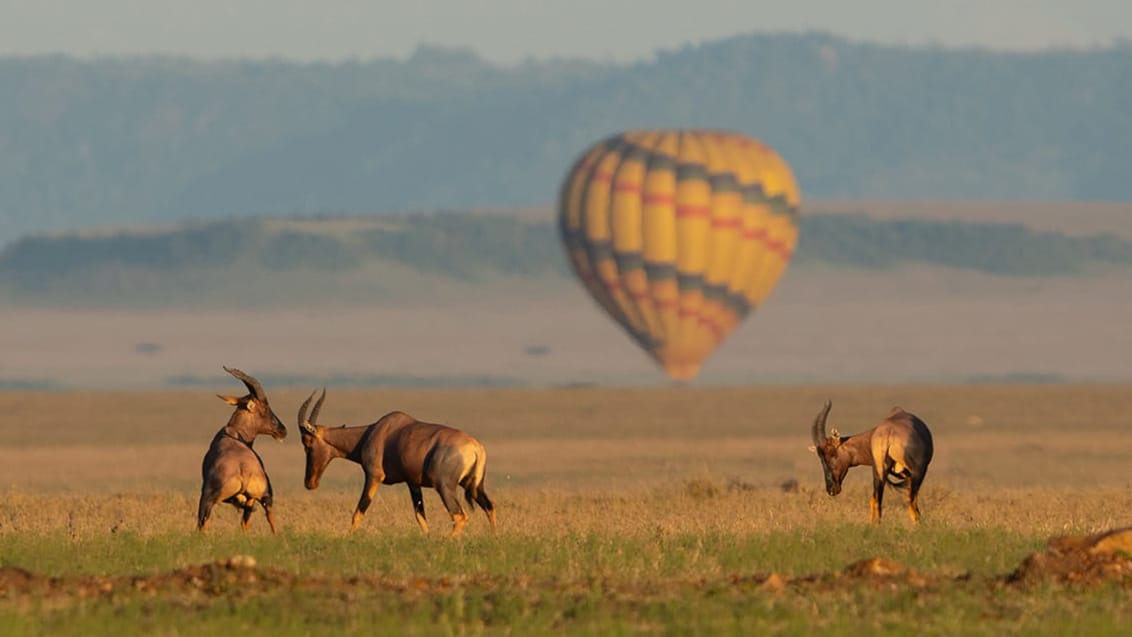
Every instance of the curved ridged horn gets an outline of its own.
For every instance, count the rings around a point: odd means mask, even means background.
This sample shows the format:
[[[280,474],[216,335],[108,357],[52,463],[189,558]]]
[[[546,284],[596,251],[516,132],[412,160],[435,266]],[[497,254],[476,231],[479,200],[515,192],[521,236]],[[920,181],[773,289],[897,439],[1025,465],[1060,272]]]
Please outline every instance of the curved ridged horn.
[[[323,402],[326,398],[326,388],[323,386],[323,395],[319,396],[314,409],[310,413],[310,420],[307,420],[307,408],[315,398],[315,391],[311,391],[310,397],[305,400],[299,408],[299,426],[303,431],[307,431],[311,433],[315,433],[315,425],[318,424],[318,410],[323,407]]]
[[[309,406],[314,397],[315,392],[312,393],[302,404],[299,409],[297,418],[298,424],[301,429],[309,432],[313,432],[313,427],[306,418],[306,413]]]
[[[832,404],[830,400],[827,400],[823,408],[815,419],[812,429],[812,434],[813,442],[816,446],[820,446],[825,443],[826,435],[826,420],[831,410]]]
[[[317,424],[318,415],[325,399],[326,395],[326,391],[325,386],[322,391],[321,395],[314,405],[310,418],[310,423],[313,425]],[[313,398],[313,392],[312,395]]]
[[[246,386],[254,398],[262,402],[266,402],[266,395],[259,381],[238,369],[223,366],[224,370],[243,382]]]

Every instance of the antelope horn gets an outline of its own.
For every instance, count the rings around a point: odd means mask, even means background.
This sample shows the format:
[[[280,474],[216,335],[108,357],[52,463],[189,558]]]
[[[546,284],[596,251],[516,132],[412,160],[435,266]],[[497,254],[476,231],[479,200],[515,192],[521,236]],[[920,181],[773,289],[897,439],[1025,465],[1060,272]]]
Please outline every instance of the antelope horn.
[[[310,423],[313,425],[317,424],[317,420],[319,415],[320,410],[322,406],[326,396],[326,391],[325,386],[322,391],[321,395],[314,405],[311,415],[310,419]],[[312,395],[313,398],[313,392]]]
[[[306,413],[312,399],[314,398],[315,392],[312,392],[311,396],[306,399],[302,404],[299,410],[297,419],[300,427],[303,431],[313,432],[313,427],[306,418]]]
[[[820,446],[824,444],[826,437],[826,432],[825,428],[828,415],[831,410],[832,404],[830,400],[827,400],[823,408],[815,419],[812,429],[812,438],[815,446]]]
[[[259,381],[238,369],[225,367],[224,365],[223,369],[244,383],[254,398],[259,401],[266,402],[266,395]]]

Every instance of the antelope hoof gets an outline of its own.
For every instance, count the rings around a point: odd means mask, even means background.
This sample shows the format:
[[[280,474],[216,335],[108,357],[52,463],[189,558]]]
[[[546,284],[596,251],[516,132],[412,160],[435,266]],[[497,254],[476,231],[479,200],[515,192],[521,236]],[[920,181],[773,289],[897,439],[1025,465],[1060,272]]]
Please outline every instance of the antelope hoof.
[[[450,536],[454,538],[460,537],[466,524],[467,520],[467,516],[454,516],[453,521],[453,528]]]

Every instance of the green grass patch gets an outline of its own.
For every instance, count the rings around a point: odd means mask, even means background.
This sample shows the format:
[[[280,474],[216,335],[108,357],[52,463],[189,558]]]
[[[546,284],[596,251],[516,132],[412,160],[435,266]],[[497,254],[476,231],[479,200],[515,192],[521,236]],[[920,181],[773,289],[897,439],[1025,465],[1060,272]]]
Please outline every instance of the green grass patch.
[[[270,634],[279,636],[323,634],[474,635],[622,635],[654,633],[681,635],[821,634],[826,635],[976,635],[1123,635],[1132,612],[1126,591],[1112,587],[1086,590],[1050,589],[1033,592],[998,590],[981,583],[920,590],[885,590],[866,586],[834,588],[782,594],[744,586],[688,586],[663,592],[606,590],[600,584],[566,589],[529,587],[508,583],[497,586],[471,586],[435,593],[371,591],[360,588],[315,591],[287,590],[250,598],[233,595],[205,599],[171,596],[148,597],[138,594],[66,604],[0,604],[0,619],[7,635],[62,634],[105,635]]]
[[[471,576],[494,577],[524,576],[582,581],[598,577],[615,583],[665,581],[772,572],[792,576],[828,572],[869,557],[885,557],[918,571],[988,575],[1009,572],[1024,556],[1040,548],[1046,540],[995,529],[954,529],[928,522],[918,529],[899,525],[846,524],[768,532],[667,533],[660,528],[633,533],[564,531],[558,535],[507,532],[494,535],[475,532],[455,542],[439,533],[424,537],[415,531],[363,530],[349,536],[285,531],[275,536],[217,528],[206,533],[132,534],[98,534],[72,539],[63,531],[38,535],[0,534],[0,559],[3,565],[20,567],[41,575],[124,575],[153,573],[239,555],[252,555],[260,565],[302,574],[329,577],[377,576],[398,578]]]

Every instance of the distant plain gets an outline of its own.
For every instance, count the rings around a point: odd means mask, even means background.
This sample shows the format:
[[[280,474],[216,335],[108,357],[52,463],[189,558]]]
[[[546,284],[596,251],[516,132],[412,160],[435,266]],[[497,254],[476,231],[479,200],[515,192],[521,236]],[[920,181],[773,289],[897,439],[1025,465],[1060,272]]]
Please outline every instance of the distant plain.
[[[305,284],[245,308],[240,302],[148,309],[7,303],[0,306],[0,386],[111,389],[176,387],[222,377],[221,364],[238,365],[289,383],[299,380],[337,385],[544,386],[588,384],[663,385],[664,377],[571,279],[495,277],[485,281],[426,278],[418,288],[406,284],[414,278],[403,268],[369,274],[390,291],[333,302],[305,302],[302,290],[320,287],[314,273],[303,272]],[[1132,350],[1132,280],[1123,268],[1060,276],[997,275],[959,268],[917,264],[871,269],[817,263],[790,268],[770,298],[707,360],[699,381],[706,384],[860,382],[1120,381],[1132,379],[1127,353]],[[1038,231],[1132,236],[1132,205],[1107,203],[807,201],[804,211],[828,213],[864,211],[873,218],[976,219],[1019,224]],[[550,208],[510,211],[524,218],[551,219]]]
[[[583,292],[570,282],[541,285],[517,282],[473,293],[368,307],[311,306],[298,301],[276,308],[176,310],[76,310],[0,307],[0,383],[40,383],[61,388],[156,388],[176,386],[176,378],[221,379],[221,364],[239,366],[260,374],[310,379],[309,383],[368,386],[366,376],[413,377],[437,383],[545,386],[598,383],[661,385],[665,379],[649,360]],[[1132,379],[1128,356],[1132,346],[1132,286],[1126,273],[1085,277],[1002,277],[938,268],[921,267],[879,272],[827,268],[790,270],[765,307],[751,315],[705,363],[699,382],[710,384],[837,382],[1113,381]]]

